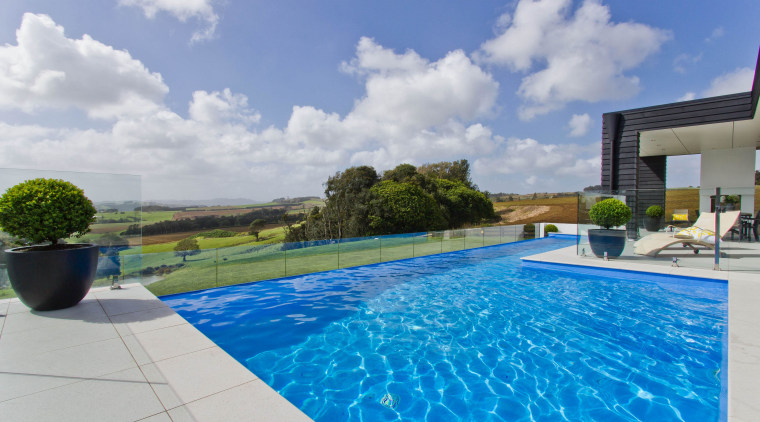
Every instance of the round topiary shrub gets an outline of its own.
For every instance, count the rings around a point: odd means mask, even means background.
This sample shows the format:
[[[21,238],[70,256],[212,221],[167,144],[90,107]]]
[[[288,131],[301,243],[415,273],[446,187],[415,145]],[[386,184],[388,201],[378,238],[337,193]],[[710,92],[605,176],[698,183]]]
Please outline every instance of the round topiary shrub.
[[[535,227],[534,223],[528,223],[524,224],[524,231],[528,233],[531,233],[535,232]]]
[[[653,205],[649,207],[648,207],[645,212],[648,217],[654,218],[658,218],[663,216],[664,215],[664,211],[662,207],[657,205]]]
[[[544,228],[545,237],[549,236],[548,235],[548,233],[558,233],[559,231],[557,226],[553,224],[547,224]]]
[[[87,233],[97,211],[90,200],[85,196],[83,191],[71,183],[62,180],[38,178],[20,183],[8,189],[0,198],[0,227],[3,231],[36,244],[48,241],[54,245],[58,244],[58,240],[67,238],[73,235],[79,237]]]
[[[610,198],[601,201],[592,206],[589,212],[589,215],[593,223],[606,229],[623,225],[629,222],[633,214],[632,213],[631,209],[624,203],[618,199]]]

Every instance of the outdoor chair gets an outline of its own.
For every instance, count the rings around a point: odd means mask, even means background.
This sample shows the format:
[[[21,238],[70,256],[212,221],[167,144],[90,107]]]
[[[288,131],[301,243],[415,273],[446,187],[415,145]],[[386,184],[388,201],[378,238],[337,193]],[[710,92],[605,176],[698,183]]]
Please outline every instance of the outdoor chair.
[[[759,231],[760,223],[760,209],[754,217],[754,219],[751,214],[743,214],[740,218],[740,240],[747,238],[750,242],[754,236],[755,241],[760,241]]]
[[[674,209],[671,217],[671,221],[668,222],[668,226],[667,228],[669,232],[674,228],[681,227],[685,227],[689,226],[690,222],[689,217],[689,209]]]
[[[655,256],[668,247],[679,243],[686,247],[690,247],[696,255],[700,252],[695,246],[702,246],[708,249],[714,249],[716,232],[715,227],[715,213],[708,213],[706,212],[701,214],[695,223],[690,227],[676,232],[666,233],[660,232],[651,234],[637,241],[634,245],[634,254],[650,256]],[[721,239],[728,234],[739,219],[740,211],[728,211],[730,212],[721,213],[720,230],[718,234]]]

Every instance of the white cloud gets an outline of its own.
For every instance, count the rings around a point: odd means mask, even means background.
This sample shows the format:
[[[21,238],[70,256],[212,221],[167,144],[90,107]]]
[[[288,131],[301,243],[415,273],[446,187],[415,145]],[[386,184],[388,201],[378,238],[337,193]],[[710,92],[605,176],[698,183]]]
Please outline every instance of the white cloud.
[[[343,67],[366,77],[366,95],[358,101],[346,120],[346,125],[371,127],[385,136],[394,136],[410,130],[420,130],[434,126],[444,125],[451,119],[468,120],[489,115],[492,111],[498,91],[498,83],[476,65],[460,50],[449,52],[444,58],[432,63],[410,50],[400,55],[377,44],[371,39],[363,37],[357,46],[357,57]]]
[[[187,118],[168,108],[162,99],[168,89],[159,75],[150,73],[137,59],[86,37],[85,45],[103,52],[100,63],[89,63],[88,56],[75,48],[83,41],[67,39],[50,18],[28,15],[18,32],[30,32],[36,36],[21,38],[19,46],[1,47],[0,64],[3,107],[19,107],[29,112],[48,107],[79,107],[92,118],[107,117],[114,119],[111,125],[99,123],[97,130],[0,123],[0,166],[134,173],[145,175],[145,198],[187,198],[233,196],[264,198],[286,194],[318,194],[327,176],[350,165],[371,164],[382,170],[406,161],[414,164],[494,153],[503,140],[476,119],[493,115],[498,83],[460,51],[453,51],[438,60],[428,60],[411,51],[398,54],[365,37],[358,42],[355,59],[343,67],[365,83],[365,94],[355,102],[353,109],[344,116],[307,105],[295,106],[286,127],[259,128],[260,114],[250,106],[247,96],[225,89],[217,92],[195,91],[188,104]],[[76,69],[90,80],[107,79],[109,84],[96,83],[82,91],[67,85],[76,79],[62,77],[58,91],[34,90],[35,81],[46,68],[67,73]],[[33,64],[15,59],[21,54],[39,61],[49,56],[51,65]],[[135,107],[134,98],[141,99],[148,112]],[[18,76],[19,63],[31,68]]]
[[[565,187],[570,182],[572,186],[585,186],[599,180],[601,160],[599,154],[599,143],[592,143],[587,145],[567,144],[544,144],[532,138],[510,138],[499,142],[495,152],[477,159],[473,165],[473,172],[484,178],[495,177],[501,175],[513,175],[523,180],[523,185],[503,187],[500,191],[511,192],[529,189],[539,191],[554,192],[560,190],[560,180]]]
[[[160,74],[151,72],[139,61],[132,58],[129,53],[103,44],[86,35],[78,40],[66,38],[62,27],[57,25],[49,16],[25,13],[20,27],[16,32],[17,44],[0,46],[0,108],[11,109],[17,108],[29,113],[41,108],[63,108],[74,107],[84,110],[92,118],[115,118],[121,116],[148,113],[156,109],[169,89],[163,82]]]
[[[570,131],[570,137],[578,137],[586,135],[591,126],[592,122],[590,115],[586,113],[581,115],[573,114],[568,124]]]
[[[725,32],[724,28],[721,26],[714,28],[709,37],[704,40],[707,42],[711,42],[715,40],[724,36]]]
[[[525,120],[563,107],[566,103],[579,100],[591,102],[627,98],[639,92],[639,79],[635,76],[629,76],[623,73],[636,67],[660,48],[661,44],[671,37],[670,32],[633,22],[617,23],[611,22],[609,8],[593,0],[587,0],[571,15],[571,0],[521,0],[510,19],[500,17],[499,24],[509,23],[500,35],[482,44],[480,50],[473,55],[480,62],[507,66],[514,71],[527,72],[517,92],[525,101],[519,112],[520,117]]]
[[[185,23],[188,19],[195,18],[205,22],[205,27],[193,33],[191,42],[195,42],[207,40],[213,37],[219,20],[218,15],[214,12],[212,4],[214,0],[119,0],[119,4],[123,6],[132,6],[141,8],[145,16],[150,19],[154,19],[158,12],[166,12]]]
[[[685,74],[687,69],[686,68],[687,66],[695,64],[701,61],[703,54],[694,55],[694,56],[684,53],[677,56],[673,61],[674,71],[681,74]]]
[[[750,68],[745,67],[743,68],[739,68],[731,72],[726,73],[715,78],[708,89],[704,91],[703,96],[708,97],[730,94],[735,93],[747,92],[751,90],[754,76],[754,70]]]
[[[190,104],[189,109],[189,114],[194,120],[206,123],[213,124],[228,122],[238,122],[246,124],[259,122],[261,117],[259,113],[253,111],[248,108],[247,96],[240,94],[232,94],[229,89],[225,89],[221,92],[215,91],[211,93],[204,91],[195,91],[193,94],[193,100]]]
[[[686,92],[683,96],[677,99],[676,102],[689,101],[694,100],[696,97],[696,93],[692,92]]]

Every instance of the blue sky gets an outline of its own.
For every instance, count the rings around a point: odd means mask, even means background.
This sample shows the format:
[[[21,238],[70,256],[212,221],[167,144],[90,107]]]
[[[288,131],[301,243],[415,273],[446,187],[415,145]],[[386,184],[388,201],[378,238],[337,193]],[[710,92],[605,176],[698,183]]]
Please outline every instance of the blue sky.
[[[466,158],[472,163],[474,182],[492,192],[574,191],[600,182],[601,113],[749,90],[760,43],[760,3],[753,1],[573,1],[569,0],[511,1],[257,1],[85,0],[27,1],[5,0],[0,12],[0,167],[128,173],[143,175],[144,199],[199,199],[240,196],[264,201],[279,196],[321,195],[326,177],[353,165],[369,164],[381,171],[406,161],[414,164]],[[698,185],[696,157],[671,159],[667,181],[670,186]]]

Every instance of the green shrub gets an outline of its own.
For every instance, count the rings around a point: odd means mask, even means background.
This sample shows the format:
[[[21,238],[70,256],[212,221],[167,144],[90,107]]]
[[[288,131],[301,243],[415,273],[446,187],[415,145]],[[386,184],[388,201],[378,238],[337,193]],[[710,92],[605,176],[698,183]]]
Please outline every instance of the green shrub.
[[[547,224],[544,228],[545,237],[548,236],[548,233],[558,233],[559,231],[558,227],[556,225],[552,224]]]
[[[589,216],[594,224],[601,226],[608,230],[611,227],[621,226],[627,223],[632,218],[632,210],[624,203],[618,199],[610,198],[601,201],[592,206],[589,212]]]
[[[71,183],[62,180],[38,178],[20,183],[8,189],[0,198],[0,228],[11,235],[25,239],[35,244],[48,241],[55,245],[59,239],[69,238],[73,235],[80,237],[88,232],[97,211],[90,200],[85,196],[83,191]]]
[[[738,204],[740,201],[740,199],[738,195],[726,195],[724,198],[724,202],[727,204]]]
[[[524,224],[524,231],[527,233],[534,233],[535,231],[535,225],[532,223],[526,223],[528,224]]]
[[[646,215],[652,218],[658,218],[663,216],[664,215],[664,211],[662,207],[658,205],[652,205],[646,209]]]

